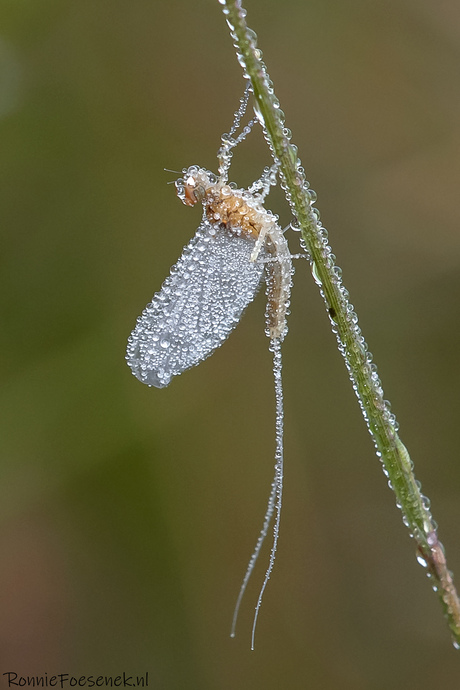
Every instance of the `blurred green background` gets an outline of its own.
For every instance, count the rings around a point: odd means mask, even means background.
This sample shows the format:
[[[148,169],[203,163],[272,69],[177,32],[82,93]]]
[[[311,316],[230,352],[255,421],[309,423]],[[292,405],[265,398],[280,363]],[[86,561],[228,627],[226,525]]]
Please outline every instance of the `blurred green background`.
[[[244,600],[236,640],[228,638],[234,602],[262,520],[272,474],[274,441],[274,406],[270,356],[263,330],[264,296],[260,294],[226,344],[213,357],[160,391],[141,386],[123,362],[126,340],[136,319],[199,224],[200,212],[180,205],[165,168],[179,169],[195,163],[215,170],[220,134],[228,129],[244,85],[218,1],[116,0],[3,0],[0,9],[0,151],[2,252],[0,653],[2,673],[150,674],[150,688],[363,690],[459,688],[460,666],[439,606],[423,573],[374,453],[317,291],[305,262],[298,262],[284,357],[286,470],[284,507],[278,558],[259,619],[255,653],[249,649],[253,609],[268,557],[263,556]],[[456,0],[247,0],[248,22],[253,26],[311,183],[363,329],[425,491],[431,499],[451,567],[460,579],[460,468],[458,463],[460,242],[460,6]],[[259,132],[237,149],[231,173],[240,186],[249,184],[270,160]],[[288,224],[289,212],[276,190],[269,205]],[[298,251],[297,236],[291,233],[292,252]]]

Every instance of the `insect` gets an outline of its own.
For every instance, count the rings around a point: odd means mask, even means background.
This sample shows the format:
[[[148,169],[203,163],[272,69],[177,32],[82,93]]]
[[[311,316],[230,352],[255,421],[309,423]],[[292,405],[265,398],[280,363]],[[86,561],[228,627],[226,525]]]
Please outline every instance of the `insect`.
[[[276,511],[274,538],[269,565],[259,597],[254,620],[252,642],[253,649],[255,627],[263,593],[273,567],[278,537],[282,495],[283,465],[283,395],[281,379],[281,344],[287,332],[286,317],[288,312],[293,270],[291,257],[286,239],[275,215],[264,207],[263,203],[272,185],[276,184],[278,162],[264,170],[264,174],[245,191],[228,182],[228,175],[233,149],[246,137],[256,120],[251,120],[238,136],[234,136],[240,125],[248,104],[250,90],[248,86],[237,110],[230,132],[222,136],[222,144],[218,154],[218,175],[195,165],[183,170],[183,176],[176,181],[177,194],[186,206],[203,205],[203,216],[199,227],[161,287],[138,319],[128,342],[126,359],[134,375],[143,383],[160,388],[167,386],[173,377],[198,364],[212,354],[226,339],[239,321],[244,310],[253,299],[261,283],[265,280],[267,301],[266,312],[266,332],[274,358],[276,405],[276,431],[275,474],[263,526],[242,585],[235,610],[232,632],[233,637],[240,603],[271,521],[272,515]]]

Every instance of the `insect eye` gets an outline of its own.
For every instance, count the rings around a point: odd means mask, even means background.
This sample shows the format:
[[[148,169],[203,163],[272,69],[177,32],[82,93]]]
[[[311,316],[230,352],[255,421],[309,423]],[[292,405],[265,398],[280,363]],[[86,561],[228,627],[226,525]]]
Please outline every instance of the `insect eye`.
[[[185,192],[188,199],[189,197],[192,201],[190,205],[194,205],[195,203],[203,201],[206,195],[206,188],[204,184],[199,184],[193,179],[193,187],[191,184],[190,186],[186,185],[186,189]]]
[[[194,178],[190,176],[185,180],[183,190],[183,194],[179,196],[185,205],[193,206],[197,203],[198,199],[196,192],[197,190],[196,186],[196,182]]]

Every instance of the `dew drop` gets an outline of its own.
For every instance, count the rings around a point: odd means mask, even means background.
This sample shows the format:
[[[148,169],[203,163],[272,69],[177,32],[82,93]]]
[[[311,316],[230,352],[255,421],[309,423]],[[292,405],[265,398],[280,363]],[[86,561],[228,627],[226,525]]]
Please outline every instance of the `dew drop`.
[[[427,562],[421,554],[418,554],[416,558],[418,563],[424,568],[426,568],[428,567],[428,563]]]
[[[258,101],[254,98],[253,109],[255,114],[260,123],[264,128],[265,126],[265,121],[261,111],[260,108]]]
[[[311,267],[311,269],[312,275],[317,285],[321,286],[322,282],[318,272],[318,269],[316,263],[312,262]]]
[[[434,531],[430,531],[426,536],[428,545],[431,547],[435,545],[438,541],[437,533]]]
[[[243,67],[247,66],[243,55],[239,54],[238,55],[237,57],[239,64]]]

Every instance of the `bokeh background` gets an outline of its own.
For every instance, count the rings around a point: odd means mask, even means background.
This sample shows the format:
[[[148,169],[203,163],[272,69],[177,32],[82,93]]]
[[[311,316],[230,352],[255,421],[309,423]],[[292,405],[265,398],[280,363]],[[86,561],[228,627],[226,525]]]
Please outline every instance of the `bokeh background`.
[[[440,606],[414,556],[414,550],[374,453],[315,285],[305,262],[297,262],[289,335],[284,346],[286,477],[279,556],[259,620],[256,652],[249,649],[252,614],[268,555],[263,556],[244,600],[236,640],[228,638],[238,588],[262,520],[272,474],[274,441],[274,407],[270,357],[263,329],[264,296],[259,294],[226,344],[214,356],[161,391],[141,386],[124,364],[125,343],[137,317],[198,225],[200,212],[180,205],[166,171],[195,163],[214,169],[220,134],[227,131],[244,85],[219,4],[210,0],[3,0],[0,9],[0,213],[2,233],[0,588],[1,673],[90,675],[149,674],[151,688],[203,690],[305,688],[315,690],[458,689],[460,656],[452,647]],[[460,473],[458,444],[460,372],[460,7],[456,0],[247,0],[248,14],[309,177],[363,329],[425,492],[430,498],[451,567],[460,579]],[[231,177],[247,186],[270,160],[259,132],[236,151]],[[269,203],[287,225],[290,214],[276,190]],[[297,236],[291,233],[292,252],[298,251]]]

